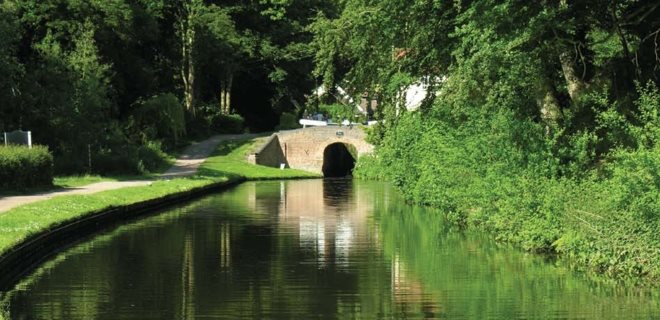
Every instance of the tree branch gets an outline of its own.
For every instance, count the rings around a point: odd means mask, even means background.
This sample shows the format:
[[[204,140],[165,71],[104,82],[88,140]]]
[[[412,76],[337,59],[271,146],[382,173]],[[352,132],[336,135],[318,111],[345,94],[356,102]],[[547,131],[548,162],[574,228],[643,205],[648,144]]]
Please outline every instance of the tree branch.
[[[635,21],[623,23],[622,26],[624,26],[637,25],[641,23],[652,13],[660,6],[660,2],[655,1],[657,2],[653,3],[650,8],[645,12],[644,13],[644,9],[648,8],[646,6],[642,6],[624,18],[625,21],[628,21],[636,16],[640,14],[642,14],[642,16],[635,20]]]

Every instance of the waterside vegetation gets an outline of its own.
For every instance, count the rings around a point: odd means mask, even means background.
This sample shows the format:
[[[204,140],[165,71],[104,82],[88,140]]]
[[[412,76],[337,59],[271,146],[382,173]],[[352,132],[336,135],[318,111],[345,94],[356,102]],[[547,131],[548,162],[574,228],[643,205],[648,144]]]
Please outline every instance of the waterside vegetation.
[[[377,145],[375,156],[360,158],[355,176],[392,181],[403,193],[408,201],[438,207],[458,225],[490,231],[497,239],[514,244],[528,251],[560,253],[582,268],[613,277],[643,279],[648,283],[660,284],[660,142],[660,71],[659,48],[660,8],[655,1],[618,1],[606,2],[591,0],[546,2],[496,1],[423,1],[412,4],[401,0],[371,1],[344,0],[340,15],[320,17],[313,27],[315,34],[317,73],[326,84],[347,83],[377,100],[383,120],[372,132],[371,139]],[[415,112],[405,109],[405,88],[418,83],[428,87],[427,97]]]

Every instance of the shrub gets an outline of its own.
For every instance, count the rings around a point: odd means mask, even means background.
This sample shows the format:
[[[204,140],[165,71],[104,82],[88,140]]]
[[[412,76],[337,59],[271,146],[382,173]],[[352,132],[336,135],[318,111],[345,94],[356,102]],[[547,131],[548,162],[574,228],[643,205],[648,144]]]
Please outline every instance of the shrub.
[[[37,187],[51,186],[53,178],[53,158],[46,146],[34,146],[30,148],[23,146],[0,146],[0,189],[5,190],[20,190],[28,188]]]
[[[92,168],[93,172],[101,174],[143,174],[157,171],[169,163],[167,161],[168,155],[162,151],[160,142],[149,141],[143,145],[138,146],[132,145],[128,145],[118,148],[101,150],[93,159]]]
[[[216,132],[223,134],[238,133],[242,133],[244,128],[244,121],[243,117],[237,114],[216,114],[210,117],[211,129]]]
[[[223,114],[217,106],[217,105],[212,104],[210,105],[204,105],[197,107],[195,116],[188,114],[187,124],[188,132],[188,137],[193,139],[200,138],[206,138],[213,133],[227,134],[234,133],[242,133],[244,130],[244,120],[242,116],[238,114]]]
[[[150,141],[145,144],[138,147],[137,151],[138,157],[138,163],[137,168],[139,172],[144,173],[154,172],[165,167],[169,164],[167,160],[168,156],[162,149],[161,142]]]
[[[137,101],[137,109],[134,110],[133,115],[136,124],[141,132],[149,132],[152,133],[145,138],[149,139],[164,139],[174,145],[176,145],[179,139],[186,134],[186,125],[184,108],[175,95],[171,93],[166,93],[154,96],[144,101]]]
[[[301,126],[298,122],[298,118],[296,114],[292,113],[290,113],[284,112],[286,113],[282,113],[280,117],[279,124],[276,128],[276,130],[287,130],[301,128]]]

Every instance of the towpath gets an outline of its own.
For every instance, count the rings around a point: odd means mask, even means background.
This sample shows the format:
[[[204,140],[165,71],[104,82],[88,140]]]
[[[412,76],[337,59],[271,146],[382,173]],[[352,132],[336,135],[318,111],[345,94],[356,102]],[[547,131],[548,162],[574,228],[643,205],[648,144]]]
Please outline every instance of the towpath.
[[[149,185],[154,180],[134,180],[132,181],[110,181],[95,183],[83,186],[43,192],[28,195],[0,197],[0,214],[13,208],[26,204],[49,199],[60,196],[67,195],[78,195],[91,194],[103,191],[129,187]],[[178,158],[172,167],[164,173],[160,175],[159,179],[169,179],[185,177],[194,175],[203,162],[208,158],[222,141],[247,138],[257,136],[250,134],[242,134],[240,135],[217,135],[203,141],[193,144],[186,148]]]

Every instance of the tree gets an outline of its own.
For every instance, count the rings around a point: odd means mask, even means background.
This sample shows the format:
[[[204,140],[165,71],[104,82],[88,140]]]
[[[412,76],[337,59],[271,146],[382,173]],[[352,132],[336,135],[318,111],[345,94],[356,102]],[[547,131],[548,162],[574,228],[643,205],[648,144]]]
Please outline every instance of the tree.
[[[229,14],[229,10],[215,5],[209,5],[200,18],[200,23],[205,32],[205,39],[201,44],[204,53],[207,58],[205,62],[211,66],[216,65],[210,70],[214,70],[218,73],[219,83],[218,98],[220,111],[224,114],[228,114],[232,111],[231,106],[231,93],[233,85],[234,74],[240,67],[240,60],[244,52],[245,41],[235,29],[234,22]]]
[[[0,80],[0,99],[7,109],[0,109],[0,130],[12,130],[21,128],[22,120],[19,114],[18,119],[14,118],[15,114],[16,101],[21,92],[18,86],[23,69],[16,56],[17,43],[20,37],[18,25],[13,4],[9,2],[4,2],[0,4],[0,72],[3,76]]]
[[[196,106],[195,95],[196,65],[196,53],[195,49],[198,29],[199,19],[204,9],[205,5],[202,0],[179,0],[174,3],[177,19],[177,30],[181,52],[181,64],[180,68],[184,94],[184,103],[187,110],[194,115]]]

